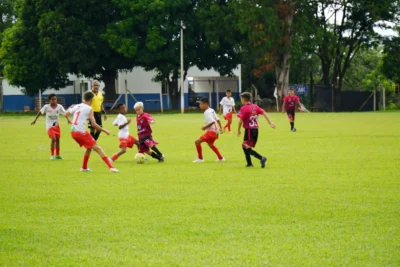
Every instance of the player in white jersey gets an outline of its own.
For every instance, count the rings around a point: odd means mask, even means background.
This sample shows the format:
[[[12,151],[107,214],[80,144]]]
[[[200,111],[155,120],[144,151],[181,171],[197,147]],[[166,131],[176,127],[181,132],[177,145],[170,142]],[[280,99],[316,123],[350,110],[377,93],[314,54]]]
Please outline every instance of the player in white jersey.
[[[126,107],[123,103],[119,103],[118,102],[117,107],[119,111],[119,114],[115,120],[114,119],[113,125],[118,127],[119,128],[118,137],[120,141],[120,146],[119,144],[120,149],[110,160],[110,161],[115,162],[119,157],[125,153],[126,153],[126,149],[127,147],[132,148],[135,143],[138,147],[139,146],[139,142],[132,136],[129,133],[129,126],[127,126],[131,123],[131,119],[127,119],[125,115],[127,111]]]
[[[86,149],[84,156],[82,168],[80,170],[83,172],[91,172],[87,165],[89,160],[92,149],[97,152],[109,168],[111,172],[119,172],[111,163],[105,153],[86,129],[86,123],[89,118],[91,124],[96,130],[101,131],[109,135],[110,133],[109,131],[101,127],[96,123],[93,110],[90,105],[94,96],[93,92],[86,92],[84,95],[84,99],[83,103],[75,105],[70,107],[66,113],[67,118],[68,116],[73,115],[72,125],[71,130],[71,134],[73,138],[80,146],[81,148],[83,145]]]
[[[232,119],[232,113],[234,112],[236,113],[235,107],[235,103],[234,98],[231,97],[232,94],[230,90],[227,90],[226,93],[226,97],[223,98],[220,102],[219,114],[223,114],[224,119],[227,120],[227,124],[224,127],[224,131],[227,127],[230,134],[231,133],[232,133],[231,129]]]
[[[48,96],[49,104],[44,105],[41,109],[37,114],[35,118],[30,125],[34,125],[39,117],[44,114],[46,114],[46,127],[48,135],[51,140],[51,149],[50,147],[51,155],[51,160],[58,159],[63,159],[60,155],[60,140],[61,134],[59,124],[59,114],[65,115],[65,110],[61,104],[57,104],[57,98],[55,94],[51,94]],[[68,123],[71,123],[68,118],[67,116]]]
[[[194,142],[198,153],[198,157],[192,162],[196,163],[200,162],[204,162],[201,143],[206,142],[209,146],[215,153],[218,156],[217,161],[223,161],[225,160],[220,153],[218,149],[213,143],[218,139],[219,131],[217,125],[218,123],[220,130],[221,134],[223,133],[223,129],[219,119],[217,115],[213,109],[209,107],[208,99],[203,97],[200,101],[200,109],[204,111],[204,116],[206,125],[200,129],[207,132]]]

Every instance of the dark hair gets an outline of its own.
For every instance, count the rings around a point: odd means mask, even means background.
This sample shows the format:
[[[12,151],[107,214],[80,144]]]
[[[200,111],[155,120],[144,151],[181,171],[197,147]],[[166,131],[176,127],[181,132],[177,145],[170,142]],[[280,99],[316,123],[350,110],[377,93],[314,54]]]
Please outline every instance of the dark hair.
[[[89,101],[93,99],[94,98],[94,94],[93,93],[89,91],[90,92],[87,92],[85,93],[83,99],[84,97],[84,101]]]
[[[117,105],[118,110],[120,107],[124,105],[124,103],[119,102]]]
[[[209,102],[208,98],[201,98],[200,101],[202,103],[209,104]]]
[[[54,97],[56,97],[56,94],[53,93],[48,95],[48,100],[50,100]]]
[[[290,88],[289,86],[288,90],[290,90],[288,91],[293,90],[294,92],[294,88]]]
[[[241,98],[242,98],[247,101],[250,102],[251,100],[251,94],[249,92],[245,92],[241,94]]]
[[[231,93],[231,90],[230,89],[226,90],[227,94],[228,92]]]

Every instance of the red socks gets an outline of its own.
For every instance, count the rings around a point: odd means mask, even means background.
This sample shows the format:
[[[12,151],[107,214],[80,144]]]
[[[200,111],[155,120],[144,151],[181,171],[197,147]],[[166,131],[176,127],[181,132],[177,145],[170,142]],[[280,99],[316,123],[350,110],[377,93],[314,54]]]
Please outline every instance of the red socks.
[[[228,128],[229,133],[231,130],[231,123],[228,122],[224,127],[224,129]]]
[[[203,159],[202,150],[201,144],[196,144],[196,148],[198,153],[198,158],[202,160]]]
[[[59,156],[60,154],[60,148],[56,148],[56,156]]]
[[[54,148],[49,149],[51,150],[51,156],[54,156]]]
[[[88,168],[88,164],[89,156],[84,156],[83,161],[82,169],[83,167],[83,169],[87,169]]]
[[[113,161],[116,161],[119,157],[116,153],[112,158]]]
[[[223,158],[218,149],[215,145],[213,145],[209,147],[214,151],[217,156],[219,160],[223,159]]]
[[[105,163],[106,163],[109,168],[113,168],[113,166],[110,162],[108,158],[108,156],[107,158],[106,156],[102,158]]]

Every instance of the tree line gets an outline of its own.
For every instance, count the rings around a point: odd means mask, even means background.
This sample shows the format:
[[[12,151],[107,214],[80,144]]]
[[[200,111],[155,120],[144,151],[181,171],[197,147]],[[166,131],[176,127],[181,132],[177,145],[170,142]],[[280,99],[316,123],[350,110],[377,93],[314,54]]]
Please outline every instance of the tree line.
[[[400,0],[310,0],[119,0],[71,0],[67,1],[49,0],[3,0],[0,6],[2,17],[0,28],[1,47],[0,52],[1,71],[10,84],[23,87],[27,95],[35,95],[39,89],[64,87],[68,81],[68,74],[82,75],[103,80],[106,84],[106,95],[109,100],[115,99],[115,80],[119,71],[139,67],[156,71],[155,81],[168,83],[170,96],[174,108],[178,105],[179,88],[178,83],[180,75],[186,76],[188,69],[196,65],[200,70],[213,68],[222,75],[232,75],[232,70],[242,63],[245,87],[252,83],[276,83],[280,97],[289,82],[308,82],[312,80],[335,88],[338,94],[348,83],[349,69],[354,68],[359,56],[379,47],[384,47],[378,70],[379,74],[399,85],[399,37],[384,39],[375,32],[374,27],[379,26],[389,28],[388,22],[398,25]],[[184,73],[180,74],[180,42],[181,20],[184,24]]]

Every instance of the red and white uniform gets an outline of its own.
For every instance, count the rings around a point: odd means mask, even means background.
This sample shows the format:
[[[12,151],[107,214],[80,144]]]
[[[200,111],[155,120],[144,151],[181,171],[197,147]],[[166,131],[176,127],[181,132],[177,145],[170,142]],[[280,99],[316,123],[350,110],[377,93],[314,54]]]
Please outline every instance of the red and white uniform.
[[[54,138],[59,138],[61,137],[60,133],[59,120],[59,114],[60,114],[64,115],[66,111],[65,110],[62,105],[58,104],[54,109],[50,104],[47,104],[43,106],[41,110],[40,109],[41,114],[46,114],[46,127],[49,137],[51,138],[56,137]]]
[[[287,95],[284,99],[285,107],[287,111],[295,111],[296,103],[299,103],[300,100],[298,96],[294,95],[293,96]]]
[[[235,105],[235,103],[234,98],[230,97],[228,100],[228,97],[224,97],[220,102],[220,105],[222,105],[224,118],[231,116],[233,108]]]
[[[204,112],[204,116],[206,125],[213,123],[211,126],[206,129],[206,133],[200,137],[200,141],[201,140],[209,144],[213,144],[218,138],[218,132],[217,121],[219,121],[219,119],[217,115],[214,110],[215,109],[209,108]]]
[[[71,131],[71,134],[73,138],[81,147],[90,148],[97,144],[96,142],[90,134],[86,129],[86,123],[93,108],[87,104],[81,103],[69,109],[69,111],[73,116]]]
[[[120,148],[123,147],[127,147],[132,148],[134,144],[135,140],[134,137],[129,134],[129,127],[127,124],[126,126],[120,129],[119,128],[118,137],[120,141]],[[114,126],[121,126],[127,123],[128,121],[126,117],[122,114],[119,114],[116,118],[113,123]]]

